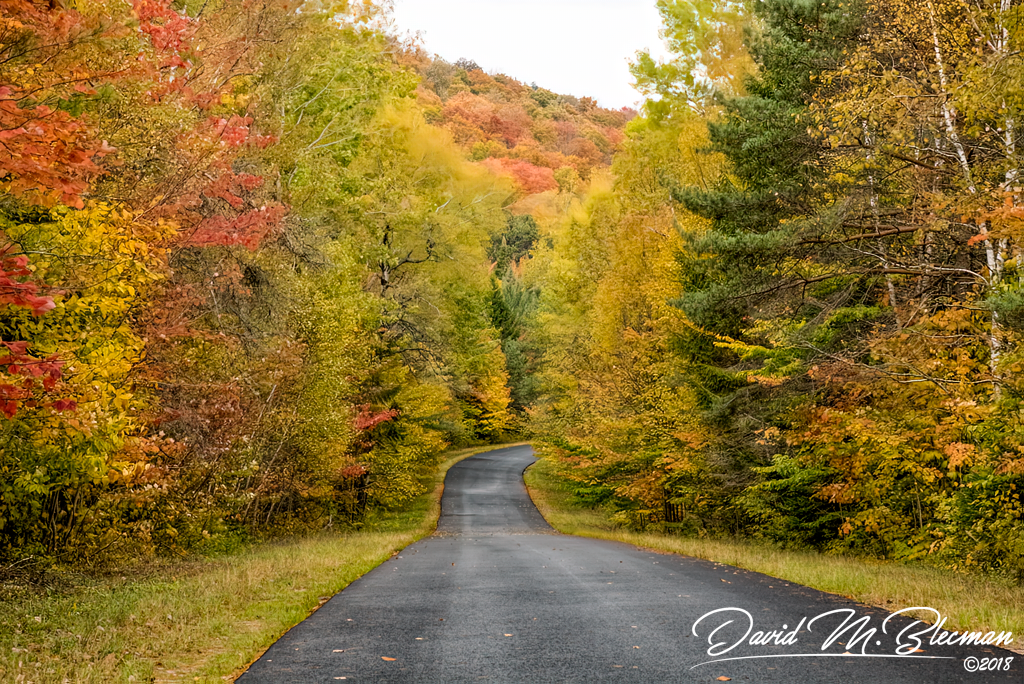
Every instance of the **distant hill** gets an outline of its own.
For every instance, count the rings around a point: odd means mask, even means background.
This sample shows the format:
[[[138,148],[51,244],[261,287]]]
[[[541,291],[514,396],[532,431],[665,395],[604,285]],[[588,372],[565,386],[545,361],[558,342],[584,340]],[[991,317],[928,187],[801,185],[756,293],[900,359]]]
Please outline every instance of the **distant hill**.
[[[588,180],[595,169],[607,167],[624,137],[624,127],[638,113],[628,108],[616,110],[600,108],[593,98],[558,94],[534,84],[530,86],[503,74],[488,74],[475,62],[463,59],[453,64],[438,58],[431,59],[420,53],[409,56],[422,80],[416,94],[428,121],[449,131],[472,159],[481,162],[496,172],[512,175],[526,196],[559,188],[572,191],[579,182]]]

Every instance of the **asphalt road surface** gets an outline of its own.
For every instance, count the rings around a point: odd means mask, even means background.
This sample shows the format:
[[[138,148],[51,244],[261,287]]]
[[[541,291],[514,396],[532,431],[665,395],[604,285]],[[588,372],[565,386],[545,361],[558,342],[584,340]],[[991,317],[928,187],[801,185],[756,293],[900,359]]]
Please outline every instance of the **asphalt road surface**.
[[[624,544],[560,535],[547,526],[527,495],[521,472],[535,460],[530,447],[514,447],[482,454],[457,464],[448,472],[437,533],[411,546],[346,588],[302,623],[287,633],[237,681],[243,684],[303,682],[667,682],[844,682],[915,683],[946,682],[1024,682],[1024,656],[987,646],[936,646],[922,634],[919,649],[910,636],[929,627],[920,623],[898,635],[914,621],[897,616],[881,629],[886,612],[764,575],[691,558],[655,553]],[[860,623],[833,637],[837,629],[863,619],[862,640],[855,637]]]

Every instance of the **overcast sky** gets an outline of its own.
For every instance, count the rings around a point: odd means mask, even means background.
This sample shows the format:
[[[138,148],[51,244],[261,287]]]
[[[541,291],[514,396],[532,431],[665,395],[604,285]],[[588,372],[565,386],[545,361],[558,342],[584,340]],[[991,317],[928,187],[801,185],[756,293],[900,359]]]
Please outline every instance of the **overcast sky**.
[[[660,19],[653,0],[395,0],[395,20],[400,31],[421,32],[423,44],[428,52],[437,54],[449,61],[465,58],[474,60],[487,72],[500,72],[526,83],[532,82],[559,93],[595,97],[602,106],[616,108],[635,105],[642,97],[633,89],[628,64],[638,50],[651,49],[657,57],[666,54],[659,35]]]

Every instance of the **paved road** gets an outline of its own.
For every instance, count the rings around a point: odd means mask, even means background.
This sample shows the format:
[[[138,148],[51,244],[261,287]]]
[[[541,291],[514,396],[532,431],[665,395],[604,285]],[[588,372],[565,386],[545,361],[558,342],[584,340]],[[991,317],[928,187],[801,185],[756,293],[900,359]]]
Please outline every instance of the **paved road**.
[[[528,497],[520,475],[535,459],[527,446],[489,452],[461,462],[448,472],[437,534],[409,547],[351,585],[281,639],[239,679],[240,683],[387,682],[691,682],[731,681],[812,683],[819,682],[1024,682],[1023,656],[982,646],[954,647],[931,646],[926,636],[914,657],[895,658],[896,634],[912,621],[890,622],[886,634],[880,633],[884,612],[774,578],[692,558],[658,554],[617,543],[559,535],[546,524]],[[866,617],[874,629],[865,652],[876,657],[844,655],[854,630],[837,637],[831,648],[821,646],[849,613],[824,616],[807,629],[808,620],[833,610],[855,611],[854,620]],[[717,657],[707,655],[711,631],[728,621],[712,639],[724,649],[743,638],[751,619],[755,623],[746,642]],[[778,631],[775,642],[794,630],[795,645],[749,645],[764,630]],[[981,659],[1014,657],[1008,672],[966,671],[995,664]],[[714,614],[693,626],[705,613],[726,608],[744,609]],[[778,657],[811,653],[814,657]],[[851,651],[861,654],[860,641]],[[721,658],[744,658],[710,663]]]

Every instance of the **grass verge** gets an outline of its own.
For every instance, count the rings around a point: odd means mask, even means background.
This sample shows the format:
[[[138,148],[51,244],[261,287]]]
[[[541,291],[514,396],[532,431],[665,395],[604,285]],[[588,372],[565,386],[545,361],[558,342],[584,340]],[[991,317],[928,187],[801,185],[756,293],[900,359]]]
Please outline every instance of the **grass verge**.
[[[405,547],[431,533],[436,526],[445,474],[452,465],[470,456],[499,447],[492,446],[451,452],[439,469],[432,491],[418,498],[407,510],[370,521],[363,530],[257,545],[245,551],[223,557],[154,565],[128,576],[71,578],[60,590],[10,585],[0,587],[0,681],[14,683],[228,681],[285,632],[340,590]]]
[[[667,534],[634,532],[616,526],[602,511],[574,506],[571,500],[573,485],[559,476],[550,462],[542,459],[526,471],[525,478],[531,497],[546,520],[559,532],[621,542],[656,551],[683,554],[754,571],[890,610],[919,606],[931,607],[950,618],[943,629],[1024,633],[1024,588],[984,577],[974,577],[930,567],[878,562],[806,551],[782,550],[749,542],[688,538]],[[1024,653],[1024,639],[1017,637],[1011,649]]]

